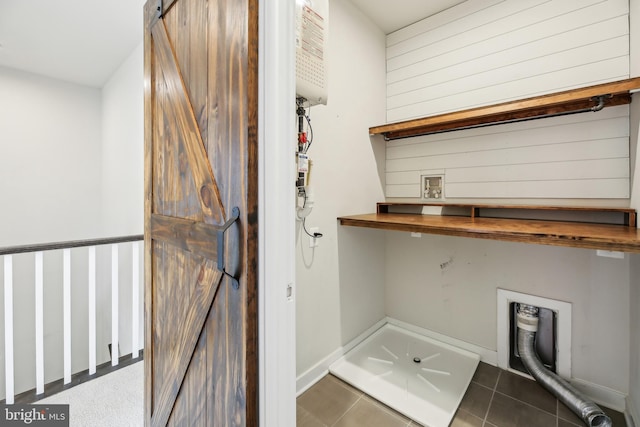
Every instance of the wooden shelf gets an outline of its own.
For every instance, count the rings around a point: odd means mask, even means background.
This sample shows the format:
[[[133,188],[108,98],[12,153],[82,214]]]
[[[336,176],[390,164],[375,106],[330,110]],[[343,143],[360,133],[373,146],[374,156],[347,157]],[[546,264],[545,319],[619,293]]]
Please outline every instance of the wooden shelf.
[[[389,230],[424,233],[527,243],[581,248],[640,253],[640,232],[635,225],[635,210],[627,209],[578,207],[477,205],[450,205],[470,209],[469,216],[429,215],[401,213],[389,213],[388,208],[391,204],[379,204],[378,213],[339,217],[340,225]],[[620,213],[633,222],[624,225],[617,225],[593,223],[506,218],[493,218],[474,215],[477,209],[559,210],[568,211],[601,212]],[[451,206],[441,204],[433,206]],[[423,206],[421,205],[402,205],[406,206]]]
[[[596,97],[603,96],[604,107],[627,104],[631,102],[631,92],[640,89],[640,77],[629,79],[582,88],[476,108],[406,121],[369,128],[370,135],[382,135],[389,140],[433,133],[519,121],[573,113],[592,108],[598,104]]]

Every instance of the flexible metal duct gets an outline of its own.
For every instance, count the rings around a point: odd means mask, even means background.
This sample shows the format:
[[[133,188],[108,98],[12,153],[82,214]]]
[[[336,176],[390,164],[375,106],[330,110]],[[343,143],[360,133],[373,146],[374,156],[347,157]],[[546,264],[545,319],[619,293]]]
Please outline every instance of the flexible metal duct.
[[[547,369],[539,359],[534,346],[538,320],[538,308],[530,305],[519,304],[517,319],[518,331],[517,335],[518,341],[517,346],[522,361],[526,368],[532,376],[538,382],[581,418],[589,427],[612,427],[612,421],[595,403],[586,398],[570,384],[553,372]]]

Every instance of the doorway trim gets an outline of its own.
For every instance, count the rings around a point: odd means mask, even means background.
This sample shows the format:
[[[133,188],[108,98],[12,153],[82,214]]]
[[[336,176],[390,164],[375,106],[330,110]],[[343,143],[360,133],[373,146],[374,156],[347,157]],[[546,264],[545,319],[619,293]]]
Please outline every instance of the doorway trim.
[[[296,332],[295,299],[296,295],[295,276],[295,207],[294,188],[295,176],[293,154],[295,147],[295,57],[294,2],[283,0],[261,0],[259,12],[259,154],[259,251],[258,282],[259,304],[259,411],[260,425],[269,427],[292,426],[296,425]]]

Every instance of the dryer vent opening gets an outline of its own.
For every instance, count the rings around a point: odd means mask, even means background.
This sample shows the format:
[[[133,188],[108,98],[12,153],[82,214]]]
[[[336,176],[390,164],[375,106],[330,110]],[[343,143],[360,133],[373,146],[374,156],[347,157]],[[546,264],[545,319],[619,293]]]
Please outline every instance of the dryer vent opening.
[[[536,352],[544,366],[551,371],[557,373],[557,316],[555,312],[548,308],[540,307],[538,315],[538,331],[536,335],[535,346]],[[509,317],[510,321],[509,332],[509,367],[527,375],[529,374],[522,361],[518,350],[517,339],[518,334],[517,325],[517,314],[518,302],[511,302],[509,305]]]
[[[518,303],[531,305],[540,308],[540,338],[536,346],[536,351],[540,356],[545,367],[563,377],[571,379],[571,355],[572,305],[568,302],[497,288],[497,336],[498,366],[503,369],[518,373],[528,377],[533,378],[523,368],[523,364],[517,348],[517,330],[515,322],[515,307]]]

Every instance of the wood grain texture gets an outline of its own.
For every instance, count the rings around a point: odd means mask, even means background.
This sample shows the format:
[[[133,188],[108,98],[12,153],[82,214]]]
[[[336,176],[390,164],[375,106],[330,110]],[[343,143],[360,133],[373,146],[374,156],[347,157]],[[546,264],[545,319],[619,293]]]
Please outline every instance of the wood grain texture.
[[[634,227],[568,222],[488,218],[475,218],[452,216],[377,213],[342,217],[338,218],[341,225],[390,230],[455,236],[558,246],[630,252],[640,252],[640,230]]]
[[[253,238],[257,221],[257,85],[257,2],[252,0],[247,2],[221,2],[209,5],[209,21],[211,25],[209,33],[209,87],[208,98],[210,115],[207,150],[216,178],[225,183],[225,187],[220,187],[222,200],[226,207],[239,206],[242,220],[228,232],[228,239],[225,244],[228,271],[240,277],[240,292],[233,292],[227,287],[223,287],[226,304],[215,305],[216,316],[211,317],[212,343],[217,355],[211,359],[209,371],[223,383],[216,388],[211,410],[223,425],[257,425],[257,355],[254,342],[257,335],[257,272],[254,268],[257,254],[257,239]],[[243,200],[235,188],[245,188],[247,192]],[[238,316],[223,316],[224,311],[239,312]],[[242,342],[242,345],[228,346],[229,342]],[[242,383],[242,376],[246,376],[246,387]],[[239,166],[244,173],[234,173]],[[239,262],[243,257],[246,261],[245,266]],[[239,322],[244,317],[246,324]]]
[[[162,215],[152,214],[150,220],[151,233],[152,233],[154,240],[171,244],[183,250],[205,258],[214,260],[218,257],[217,242],[218,228],[202,222],[167,216]]]
[[[178,274],[182,272],[189,273],[185,270],[181,270],[181,266],[189,265],[177,255],[172,262],[167,258],[156,270],[170,270],[169,274],[173,273],[178,275],[164,285],[164,294],[170,296],[159,311],[154,320],[154,326],[157,335],[162,335],[170,342],[170,346],[161,350],[167,357],[163,361],[165,365],[161,383],[157,388],[155,399],[156,403],[151,421],[151,425],[166,425],[172,412],[178,393],[181,388],[199,338],[222,277],[222,273],[214,268],[215,262],[206,262],[202,265],[196,277],[187,278]],[[176,301],[185,301],[183,313],[174,314]],[[175,287],[178,283],[184,285],[182,291],[175,292]],[[188,279],[194,281],[193,286],[189,286]],[[179,318],[180,323],[174,323]],[[162,279],[157,275],[156,280]]]
[[[371,135],[383,134],[390,139],[401,138],[448,130],[452,130],[484,124],[489,124],[509,120],[536,117],[548,113],[553,114],[590,107],[595,105],[591,98],[597,96],[610,94],[615,96],[606,101],[606,106],[620,105],[629,103],[631,98],[628,91],[640,89],[640,77],[551,94],[464,110],[385,125],[372,127],[368,130]]]
[[[524,205],[502,204],[474,204],[452,203],[413,203],[409,204],[405,203],[383,202],[377,203],[377,213],[388,213],[390,207],[397,206],[439,206],[460,207],[472,210],[483,209],[512,209],[535,210],[566,211],[610,212],[614,212],[624,214],[635,213],[635,210],[631,208],[605,207],[577,206],[564,206],[542,205]]]
[[[150,378],[145,385],[146,425],[258,426],[257,273],[257,207],[258,3],[254,0],[239,1],[175,0],[167,4],[162,19],[144,18],[148,25],[146,73],[149,77],[147,144],[147,195],[150,202],[145,222],[150,241],[148,254],[152,259],[148,268],[154,277],[147,285],[146,311],[154,318],[147,326],[145,343],[153,347],[154,359],[148,363]],[[239,207],[240,217],[225,233],[225,270],[239,279],[239,289],[233,289],[230,281],[217,270],[217,225],[222,224],[233,207]],[[199,276],[207,278],[214,273],[214,287],[199,285]],[[210,200],[219,201],[219,215],[209,211]],[[217,195],[201,189],[211,189],[215,186]],[[215,293],[208,306],[210,291]]]
[[[258,110],[259,100],[259,42],[258,38],[259,30],[259,1],[251,0],[248,3],[248,17],[247,30],[248,34],[247,51],[247,129],[247,175],[246,182],[247,194],[245,207],[247,214],[245,220],[246,228],[245,232],[246,240],[245,248],[246,260],[244,273],[246,278],[245,288],[246,292],[244,305],[246,322],[245,366],[246,384],[245,396],[246,408],[246,418],[245,422],[247,426],[259,426],[259,359],[258,258],[259,225],[258,221],[259,203],[258,197],[259,191],[258,182],[259,158],[258,154],[259,138],[258,132],[259,116]]]
[[[200,132],[194,130],[199,128],[193,109],[186,92],[186,88],[167,34],[164,21],[159,21],[151,30],[154,38],[155,54],[163,73],[165,83],[170,99],[166,106],[176,121],[177,126],[170,126],[171,130],[179,130],[182,134],[185,149],[197,189],[202,211],[209,223],[216,224],[222,223],[225,216],[216,181],[213,177],[211,165],[206,162],[206,154],[204,144]]]

